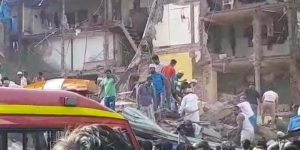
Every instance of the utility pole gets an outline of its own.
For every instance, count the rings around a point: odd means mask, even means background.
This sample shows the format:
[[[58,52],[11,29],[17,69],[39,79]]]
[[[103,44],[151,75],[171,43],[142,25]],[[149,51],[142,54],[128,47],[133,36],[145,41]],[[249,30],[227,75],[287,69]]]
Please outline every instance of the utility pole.
[[[253,66],[254,64],[255,78],[255,83],[256,89],[260,94],[261,92],[261,68],[262,50],[263,52],[262,44],[262,40],[261,33],[262,29],[261,16],[261,12],[260,10],[256,10],[253,17],[253,23],[252,21],[253,29],[253,47],[254,59]]]
[[[109,67],[108,64],[109,50],[109,36],[107,31],[105,31],[104,36],[104,42],[103,46],[104,50],[103,48],[104,59],[105,65],[104,67],[106,71]]]
[[[61,22],[61,73],[63,77],[66,77],[65,64],[65,23],[64,25],[65,21],[65,0],[62,0],[62,7]]]
[[[195,3],[191,2],[190,7],[190,14],[191,28],[191,43],[194,44],[195,42],[195,19],[194,8],[194,4]]]

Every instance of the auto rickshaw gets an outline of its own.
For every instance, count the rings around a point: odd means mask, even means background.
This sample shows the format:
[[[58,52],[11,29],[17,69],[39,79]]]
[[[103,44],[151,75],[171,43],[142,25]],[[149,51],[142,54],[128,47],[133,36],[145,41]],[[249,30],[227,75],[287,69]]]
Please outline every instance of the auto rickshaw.
[[[62,78],[58,79],[53,79],[45,81],[38,82],[31,84],[24,88],[33,89],[52,90],[62,90],[71,91],[79,94],[85,96],[89,97],[94,95],[98,93],[99,92],[99,88],[95,82],[94,81],[78,79],[65,79]]]

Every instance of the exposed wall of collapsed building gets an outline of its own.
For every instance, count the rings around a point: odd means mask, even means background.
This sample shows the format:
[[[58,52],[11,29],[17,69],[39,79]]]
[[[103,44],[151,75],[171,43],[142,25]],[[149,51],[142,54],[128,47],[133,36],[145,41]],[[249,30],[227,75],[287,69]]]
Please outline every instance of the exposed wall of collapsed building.
[[[297,58],[297,49],[293,43],[295,39],[293,35],[295,32],[293,18],[293,8],[289,6],[296,4],[292,1],[287,1],[286,3],[274,2],[267,4],[265,4],[254,2],[263,7],[269,7],[265,9],[259,10],[260,14],[261,31],[259,44],[261,44],[261,50],[260,54],[261,59],[257,59],[257,47],[257,42],[256,47],[252,47],[255,41],[254,36],[258,36],[250,25],[254,25],[252,20],[246,17],[241,18],[242,15],[249,17],[242,9],[247,10],[252,9],[248,2],[246,7],[244,1],[239,1],[242,5],[238,4],[234,5],[229,4],[225,8],[221,2],[217,4],[218,7],[211,7],[215,5],[209,4],[211,11],[217,11],[216,17],[211,17],[218,20],[209,20],[206,29],[209,35],[208,46],[213,63],[213,69],[218,72],[217,76],[218,82],[218,93],[240,94],[248,85],[248,83],[256,83],[254,75],[256,74],[255,65],[260,65],[259,73],[261,86],[261,93],[262,93],[272,87],[281,95],[280,103],[285,103],[289,104],[293,103],[299,99],[296,95],[295,89],[300,89],[295,87],[295,79],[299,78],[295,71],[298,67],[293,66],[293,58]],[[236,8],[236,14],[240,13],[241,15],[234,15],[230,14],[234,12]],[[222,13],[224,9],[229,11]],[[271,7],[277,8],[272,10]],[[256,31],[260,28],[256,27]]]
[[[247,1],[239,1],[236,3],[223,5],[223,3],[218,3],[214,4],[208,3],[209,10],[208,14],[204,20],[206,23],[206,31],[208,34],[207,47],[209,52],[208,56],[206,51],[202,51],[202,61],[196,64],[196,71],[200,73],[202,69],[203,79],[210,79],[218,83],[205,84],[202,79],[203,86],[205,87],[201,88],[204,98],[208,98],[208,94],[215,93],[239,94],[251,83],[255,83],[255,76],[254,64],[257,65],[257,46],[253,48],[253,41],[255,43],[254,34],[258,35],[253,30],[253,19],[252,21],[253,14],[243,12],[243,10],[247,11],[260,5],[267,8],[262,10],[260,22],[261,26],[261,49],[259,62],[260,68],[259,77],[260,75],[261,93],[272,87],[282,96],[280,103],[284,103],[291,104],[298,100],[300,96],[295,96],[299,92],[295,80],[300,77],[295,71],[298,67],[293,64],[292,58],[298,58],[295,54],[298,51],[291,41],[296,38],[292,35],[295,31],[293,25],[291,14],[293,10],[289,8],[290,3],[281,3],[276,2],[267,4],[254,1],[248,3]],[[204,46],[207,40],[203,40],[202,43]],[[296,5],[292,1],[291,5]],[[277,7],[273,11],[272,7]]]
[[[208,46],[211,52],[211,53],[222,54],[226,54],[229,56],[244,57],[248,57],[253,54],[253,28],[251,22],[245,23],[236,22],[232,22],[232,24],[224,25],[210,25],[209,33]],[[263,23],[262,32],[263,56],[289,55],[290,54],[288,38],[288,23],[287,16],[282,13],[277,13],[276,15],[272,15],[270,21]]]
[[[60,30],[62,23],[66,30],[65,45],[65,63],[67,72],[84,72],[101,70],[105,64],[114,67],[119,71],[123,70],[130,62],[135,52],[134,49],[138,45],[147,21],[148,13],[147,9],[149,1],[145,0],[115,0],[111,1],[103,0],[89,0],[88,2],[79,0],[65,0],[66,12],[64,22],[62,22],[62,18],[61,1],[50,1],[45,0],[41,4],[25,2],[22,9],[23,9],[21,17],[23,22],[18,24],[22,27],[23,40],[22,45],[20,50],[20,54],[16,54],[21,61],[13,67],[7,67],[15,69],[5,71],[14,74],[19,69],[28,71],[34,73],[38,71],[49,70],[54,77],[60,74],[61,60],[61,37]],[[105,46],[108,46],[108,63],[104,63]],[[108,36],[108,45],[104,41],[105,38],[104,33],[106,32]],[[5,42],[5,39],[10,37],[3,37],[0,44]],[[11,7],[19,10],[19,4]]]

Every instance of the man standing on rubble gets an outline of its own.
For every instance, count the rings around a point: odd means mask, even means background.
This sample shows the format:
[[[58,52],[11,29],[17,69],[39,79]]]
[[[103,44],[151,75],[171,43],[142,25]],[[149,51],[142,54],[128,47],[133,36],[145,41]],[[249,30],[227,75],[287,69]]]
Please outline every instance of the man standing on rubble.
[[[176,95],[182,98],[183,98],[182,86],[183,82],[184,82],[186,81],[181,81],[181,80],[184,75],[184,71],[180,70],[175,76],[173,80],[173,84],[176,92]]]
[[[101,93],[98,95],[102,95],[102,92],[104,92],[104,102],[105,106],[113,110],[115,110],[115,101],[117,93],[116,92],[116,88],[117,78],[113,75],[111,70],[109,69],[105,71],[106,76],[102,81],[100,84],[101,86]]]
[[[170,88],[169,87],[167,91],[166,89],[166,103],[169,109],[171,110],[175,110],[175,101],[172,95],[172,90],[175,90],[174,85],[172,85],[173,82],[172,81],[175,76],[175,74],[176,72],[174,67],[176,66],[177,62],[175,59],[172,59],[169,65],[163,67],[161,71],[162,73],[166,78],[167,79],[166,82]]]
[[[275,121],[276,111],[278,104],[279,97],[277,93],[273,91],[273,88],[270,88],[270,90],[265,92],[263,95],[262,100],[263,100],[262,109],[262,122],[264,125],[264,121],[265,117],[267,114],[268,113],[270,114],[272,118],[272,122],[271,122],[274,126]]]
[[[165,78],[162,74],[156,71],[156,65],[154,64],[150,64],[149,67],[150,76],[152,80],[153,85],[155,90],[155,97],[154,106],[154,110],[156,110],[160,107],[162,107],[162,102],[164,102],[165,82],[166,79]]]
[[[137,95],[137,103],[138,101],[139,110],[147,116],[147,117],[155,122],[154,112],[153,107],[153,103],[155,99],[155,94],[154,87],[152,85],[152,78],[148,76],[147,81],[146,81],[138,87]]]
[[[252,83],[251,85],[250,83],[249,88],[248,88],[244,91],[245,97],[246,95],[247,100],[250,104],[253,111],[254,111],[255,117],[257,117],[258,109],[259,104],[261,103],[260,98],[260,97],[259,93],[255,90],[255,87]]]
[[[242,144],[245,140],[249,140],[251,143],[254,139],[254,130],[253,126],[247,118],[246,114],[244,114],[238,106],[235,106],[234,109],[234,115],[236,116],[237,128],[238,131],[236,132],[240,134],[240,143]]]
[[[248,120],[249,118],[250,123],[252,124],[255,129],[257,125],[257,123],[255,113],[253,111],[249,102],[247,101],[246,96],[241,96],[240,98],[240,102],[237,106],[239,107],[243,114],[244,113],[246,116]]]
[[[159,55],[153,55],[152,58],[153,63],[156,65],[156,72],[162,73],[161,72],[161,71],[164,66],[160,61],[159,57],[157,56]]]
[[[187,95],[183,97],[179,110],[179,115],[180,113],[183,117],[184,115],[184,121],[189,120],[193,122],[199,122],[200,120],[198,102],[198,96],[195,94],[194,94],[192,89],[190,88],[189,87],[186,91]]]

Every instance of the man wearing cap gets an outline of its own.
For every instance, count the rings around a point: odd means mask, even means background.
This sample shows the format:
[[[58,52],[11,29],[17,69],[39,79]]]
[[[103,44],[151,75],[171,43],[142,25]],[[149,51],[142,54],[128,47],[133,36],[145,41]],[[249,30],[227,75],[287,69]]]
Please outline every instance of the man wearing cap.
[[[23,76],[23,72],[19,71],[17,73],[18,81],[17,79],[16,84],[21,85],[21,81]]]
[[[196,110],[199,110],[198,103],[198,96],[195,94],[194,94],[192,89],[190,88],[189,87],[186,91],[187,93],[188,94],[183,97],[179,110],[179,114],[182,114],[180,115],[185,116],[184,118],[185,122],[187,120],[189,120],[193,122],[199,122],[200,120],[199,111]]]
[[[175,76],[173,80],[173,84],[175,91],[176,98],[178,96],[182,98],[183,97],[182,90],[182,85],[183,81],[181,81],[181,79],[184,75],[184,73],[181,69]]]
[[[154,110],[157,110],[159,106],[160,108],[162,105],[162,103],[164,99],[165,81],[166,80],[164,76],[161,73],[157,72],[156,71],[156,65],[154,64],[150,64],[149,66],[149,70],[150,76],[152,80],[153,85],[155,90],[155,96],[156,98],[154,102]]]
[[[22,88],[26,87],[29,83],[30,85],[30,81],[28,77],[28,72],[24,71],[23,70],[23,75],[21,79],[21,84],[20,84]]]
[[[154,87],[152,85],[152,80],[151,76],[149,76],[146,81],[139,86],[137,92],[137,100],[139,108],[139,110],[147,116],[147,117],[155,122],[154,111],[153,107],[153,103],[155,99],[155,94]]]

